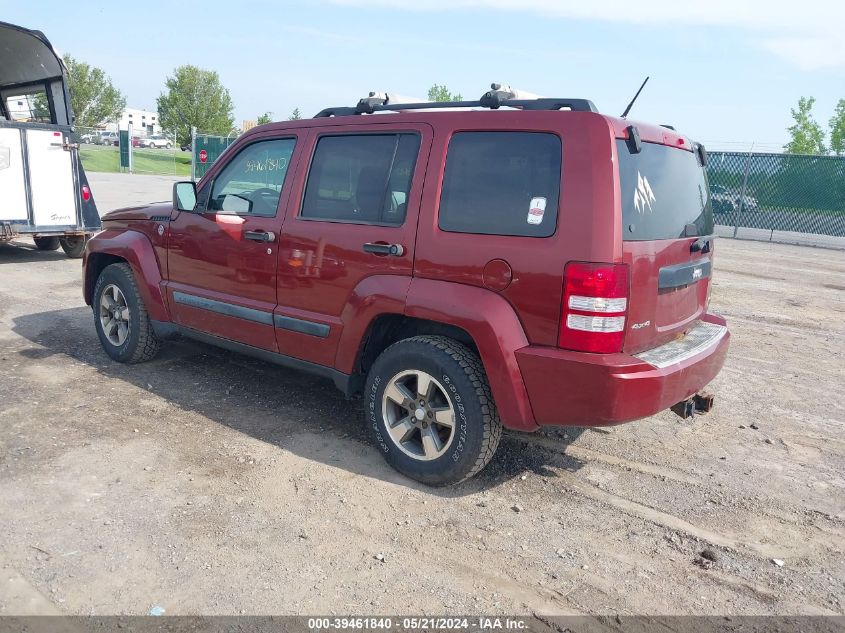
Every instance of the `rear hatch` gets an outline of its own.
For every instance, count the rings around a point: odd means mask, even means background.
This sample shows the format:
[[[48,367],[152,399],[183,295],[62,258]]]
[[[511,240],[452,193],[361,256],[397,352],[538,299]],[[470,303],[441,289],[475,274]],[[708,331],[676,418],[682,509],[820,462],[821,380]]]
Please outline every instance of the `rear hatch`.
[[[679,337],[694,325],[707,309],[712,268],[713,220],[708,184],[699,153],[682,148],[642,141],[640,153],[631,152],[625,140],[617,140],[617,147],[622,203],[623,256],[630,269],[630,289],[624,351],[631,354],[652,348]]]

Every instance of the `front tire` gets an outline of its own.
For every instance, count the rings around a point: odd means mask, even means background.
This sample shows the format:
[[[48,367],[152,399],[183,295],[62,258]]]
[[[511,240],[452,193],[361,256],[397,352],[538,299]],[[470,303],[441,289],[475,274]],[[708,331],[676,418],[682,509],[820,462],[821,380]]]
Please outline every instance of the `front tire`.
[[[81,258],[88,240],[88,236],[83,236],[74,236],[59,238],[59,241],[62,249],[69,258]]]
[[[109,357],[118,362],[130,364],[151,360],[159,352],[160,342],[151,325],[147,311],[139,292],[131,267],[126,263],[118,263],[107,266],[101,273],[94,288],[92,303],[95,321],[95,327],[102,346]]]
[[[491,460],[501,438],[501,425],[485,372],[479,357],[463,344],[444,336],[418,336],[393,344],[380,355],[372,367],[367,378],[365,417],[370,434],[386,461],[398,471],[415,480],[435,486],[456,484],[475,475]]]
[[[60,239],[56,236],[46,236],[42,237],[37,237],[33,238],[36,248],[40,251],[54,251],[58,249],[60,245]]]

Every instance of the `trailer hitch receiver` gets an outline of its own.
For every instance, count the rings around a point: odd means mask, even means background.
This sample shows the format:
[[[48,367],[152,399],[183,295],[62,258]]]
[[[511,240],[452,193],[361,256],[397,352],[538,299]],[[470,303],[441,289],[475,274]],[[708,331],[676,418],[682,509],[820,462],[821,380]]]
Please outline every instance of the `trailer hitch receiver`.
[[[674,413],[684,420],[692,417],[697,414],[703,414],[708,412],[714,407],[714,398],[713,394],[706,392],[699,392],[691,397],[675,404],[669,409]]]

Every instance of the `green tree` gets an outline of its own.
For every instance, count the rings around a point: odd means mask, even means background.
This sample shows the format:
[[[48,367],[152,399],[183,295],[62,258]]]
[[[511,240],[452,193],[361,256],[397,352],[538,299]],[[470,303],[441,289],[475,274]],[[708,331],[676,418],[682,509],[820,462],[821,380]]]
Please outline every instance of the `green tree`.
[[[266,124],[272,122],[272,112],[265,112],[265,113],[257,117],[256,121],[257,125],[261,125]]]
[[[428,101],[439,102],[461,101],[462,97],[460,93],[450,93],[445,85],[434,84],[428,91]]]
[[[32,113],[35,119],[40,121],[41,120],[49,121],[51,114],[48,100],[45,92],[37,92],[32,99]]]
[[[160,124],[166,131],[176,134],[179,144],[187,144],[190,139],[190,127],[195,127],[201,132],[226,136],[234,129],[233,105],[229,92],[221,83],[218,73],[189,65],[176,67],[172,76],[167,78],[165,85],[166,90],[156,99]]]
[[[787,153],[800,154],[823,154],[827,152],[824,143],[824,133],[820,124],[815,121],[811,112],[816,98],[811,98],[800,97],[797,109],[791,109],[791,113],[795,123],[788,128],[791,138],[790,142],[783,147]]]
[[[834,114],[830,121],[830,149],[837,155],[841,155],[845,154],[845,99],[840,99],[836,106]]]
[[[301,120],[302,116],[300,111],[298,107],[292,111],[292,112],[289,118],[289,120]]]
[[[64,54],[63,60],[68,70],[68,84],[70,95],[71,106],[75,119],[75,125],[85,127],[94,127],[119,120],[126,105],[126,98],[112,83],[110,78],[101,69],[75,59],[68,54]]]

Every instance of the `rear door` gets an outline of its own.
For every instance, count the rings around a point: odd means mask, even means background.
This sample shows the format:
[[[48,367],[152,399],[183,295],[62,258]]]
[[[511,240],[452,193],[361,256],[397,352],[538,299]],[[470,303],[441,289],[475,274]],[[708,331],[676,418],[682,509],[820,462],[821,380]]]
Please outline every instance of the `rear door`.
[[[297,194],[283,226],[280,247],[278,305],[275,319],[278,347],[281,353],[322,365],[333,366],[343,325],[342,314],[359,285],[373,275],[412,276],[417,223],[423,179],[432,136],[431,128],[423,124],[404,123],[395,127],[379,122],[360,126],[322,127],[313,132],[308,142],[309,165],[298,177]]]
[[[660,345],[681,335],[706,312],[712,270],[713,220],[709,189],[704,169],[696,152],[660,144],[644,142],[640,153],[631,153],[625,141],[617,140],[617,149],[622,205],[623,256],[630,269],[631,283],[627,328],[624,348],[627,353],[634,353]]]
[[[25,131],[29,171],[29,178],[32,200],[32,224],[40,229],[76,228],[78,224],[77,211],[77,194],[73,166],[73,152],[63,132],[52,130],[29,129]]]

